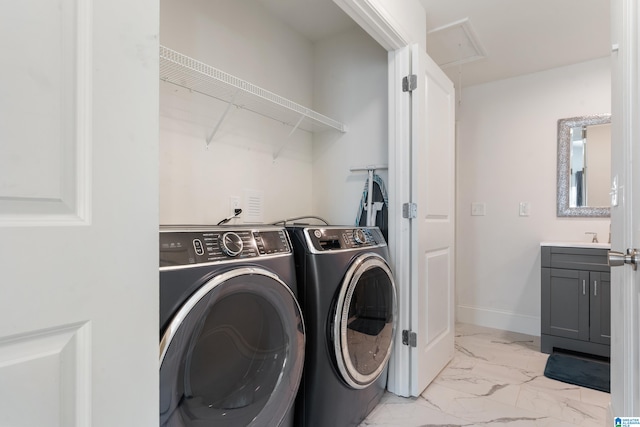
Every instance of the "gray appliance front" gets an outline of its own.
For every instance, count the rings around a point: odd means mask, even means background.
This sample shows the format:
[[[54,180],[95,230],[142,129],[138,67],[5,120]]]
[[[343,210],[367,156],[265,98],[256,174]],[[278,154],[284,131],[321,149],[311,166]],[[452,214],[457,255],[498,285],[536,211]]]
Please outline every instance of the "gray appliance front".
[[[200,236],[191,232],[180,236],[166,234],[164,243],[170,260],[161,271],[161,290],[193,287],[198,282],[193,293],[180,302],[178,310],[172,314],[161,332],[160,353],[160,427],[187,427],[214,426],[225,427],[290,425],[285,418],[291,416],[291,410],[302,374],[305,336],[302,314],[290,284],[286,283],[273,271],[260,265],[260,253],[272,260],[262,264],[286,263],[283,253],[290,252],[289,244],[282,246],[287,250],[272,249],[257,235],[258,245],[252,239],[254,233],[240,233],[239,250],[235,255],[225,255],[213,247],[237,233],[206,233]],[[186,263],[193,262],[204,252],[203,257],[209,252],[224,261],[211,263],[203,259],[205,266],[195,264],[185,268],[179,267],[183,255]],[[233,259],[244,256],[248,259]]]

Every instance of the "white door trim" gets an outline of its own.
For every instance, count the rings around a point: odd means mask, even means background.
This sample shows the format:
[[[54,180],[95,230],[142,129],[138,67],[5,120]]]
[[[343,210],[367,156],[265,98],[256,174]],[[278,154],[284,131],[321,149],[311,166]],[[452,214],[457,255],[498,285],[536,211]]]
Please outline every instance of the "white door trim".
[[[640,80],[638,74],[638,59],[640,55],[638,24],[640,20],[640,8],[635,0],[615,0],[611,2],[612,30],[612,43],[618,46],[612,57],[612,179],[617,181],[618,205],[611,208],[612,250],[623,252],[628,248],[640,248],[640,235],[636,218],[640,209],[640,192],[638,188],[640,173],[637,161],[640,157],[640,125],[638,103],[640,96]],[[612,268],[611,281],[611,328],[612,332],[611,347],[611,415],[615,417],[639,417],[640,410],[640,271],[634,271],[628,265]]]
[[[388,390],[400,396],[410,396],[410,362],[410,347],[402,344],[402,330],[411,328],[411,297],[409,287],[411,280],[411,231],[410,220],[403,218],[400,212],[402,203],[411,201],[411,175],[405,171],[411,171],[411,98],[400,89],[402,78],[411,73],[411,51],[409,46],[389,53],[389,140],[389,204],[396,209],[390,209],[389,232],[389,245],[392,265],[398,290],[398,319],[393,353],[389,362]]]
[[[401,215],[403,203],[411,202],[411,149],[411,97],[402,91],[402,79],[411,73],[411,52],[409,46],[418,40],[412,40],[410,33],[404,30],[386,10],[379,0],[333,0],[372,37],[389,52],[389,83],[388,87],[389,117],[389,237],[388,242],[392,267],[398,289],[398,321],[396,329],[395,347],[389,363],[388,390],[402,396],[412,396],[412,376],[417,375],[411,368],[411,347],[402,344],[402,331],[411,329],[411,292],[409,288],[412,282],[411,262],[412,256],[411,221]]]
[[[336,4],[385,49],[390,52],[404,47],[410,44],[410,38],[393,19],[383,8],[375,6],[373,0],[333,0]]]
[[[403,93],[401,84],[402,78],[411,72],[410,63],[411,57],[409,48],[411,37],[380,7],[376,7],[373,0],[333,0],[336,4],[355,21],[375,40],[389,52],[389,82],[388,87],[389,117],[389,220],[389,234],[388,243],[390,254],[390,262],[398,289],[398,320],[393,352],[389,362],[388,390],[402,396],[410,396],[410,382],[409,347],[402,345],[401,330],[410,326],[410,295],[405,289],[410,282],[410,223],[401,216],[401,204],[410,200],[410,175],[404,171],[410,171],[410,98]]]

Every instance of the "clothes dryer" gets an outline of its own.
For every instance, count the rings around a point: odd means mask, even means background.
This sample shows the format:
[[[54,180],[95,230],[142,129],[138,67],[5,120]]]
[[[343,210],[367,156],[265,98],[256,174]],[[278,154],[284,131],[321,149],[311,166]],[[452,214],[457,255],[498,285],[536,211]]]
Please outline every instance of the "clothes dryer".
[[[160,229],[160,426],[172,427],[229,426],[276,426],[289,427],[293,425],[293,405],[301,377],[304,360],[305,330],[301,311],[296,299],[296,284],[292,248],[287,233],[280,227],[241,228],[219,227],[173,227]]]
[[[378,227],[295,226],[287,228],[294,247],[299,298],[307,329],[307,343],[303,378],[296,403],[296,427],[338,427],[357,426],[378,403],[386,387],[388,362],[394,338],[396,321],[396,286],[388,261],[388,248]]]

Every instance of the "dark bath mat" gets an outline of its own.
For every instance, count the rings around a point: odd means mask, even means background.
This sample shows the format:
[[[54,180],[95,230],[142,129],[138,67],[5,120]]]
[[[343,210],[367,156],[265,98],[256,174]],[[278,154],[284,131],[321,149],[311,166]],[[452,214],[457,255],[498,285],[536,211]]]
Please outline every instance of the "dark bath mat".
[[[589,358],[585,356],[554,352],[548,358],[544,373],[546,377],[568,383],[610,393],[610,365],[608,361]]]

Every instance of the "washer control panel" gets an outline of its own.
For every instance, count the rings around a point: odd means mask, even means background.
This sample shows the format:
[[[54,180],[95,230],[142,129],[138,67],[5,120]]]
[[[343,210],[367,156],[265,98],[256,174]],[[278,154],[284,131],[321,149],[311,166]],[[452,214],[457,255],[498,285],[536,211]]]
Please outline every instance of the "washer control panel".
[[[278,227],[262,229],[234,229],[222,227],[207,229],[179,230],[160,230],[160,267],[168,267],[207,263],[290,254],[292,250],[288,236],[284,229]]]
[[[375,227],[338,227],[332,226],[328,227],[306,228],[305,233],[309,246],[315,252],[324,252],[329,251],[359,249],[369,247],[387,246],[379,228]]]

